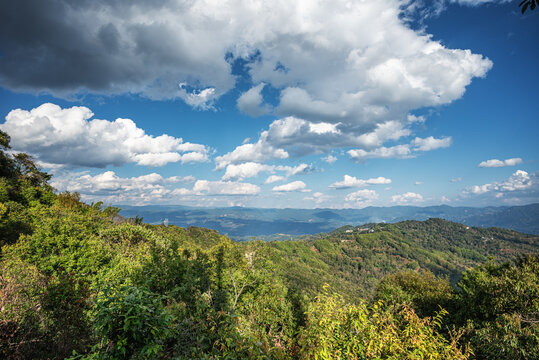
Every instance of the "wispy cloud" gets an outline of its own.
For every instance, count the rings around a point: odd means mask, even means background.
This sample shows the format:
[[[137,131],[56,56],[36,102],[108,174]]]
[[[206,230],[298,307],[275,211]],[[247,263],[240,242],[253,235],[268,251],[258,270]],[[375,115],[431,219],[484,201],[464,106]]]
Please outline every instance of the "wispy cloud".
[[[480,167],[485,168],[500,167],[515,166],[522,163],[522,159],[520,158],[512,158],[504,160],[492,159],[484,161],[483,161],[477,166]]]
[[[357,178],[349,175],[344,175],[343,181],[333,183],[328,187],[336,189],[346,189],[356,187],[361,187],[371,185],[389,184],[393,181],[390,179],[382,177],[372,178],[366,180]]]

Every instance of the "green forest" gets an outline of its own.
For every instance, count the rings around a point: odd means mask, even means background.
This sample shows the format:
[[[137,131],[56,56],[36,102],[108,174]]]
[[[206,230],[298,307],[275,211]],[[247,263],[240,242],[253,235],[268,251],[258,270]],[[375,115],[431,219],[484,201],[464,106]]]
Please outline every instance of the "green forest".
[[[0,131],[0,359],[10,359],[535,359],[539,351],[539,237],[497,228],[473,228],[439,219],[343,227],[330,233],[302,237],[294,241],[235,242],[211,229],[145,224],[142,218],[122,218],[118,208],[83,203],[77,193],[56,193],[48,183],[50,176],[39,169],[29,155],[9,152],[9,135]]]

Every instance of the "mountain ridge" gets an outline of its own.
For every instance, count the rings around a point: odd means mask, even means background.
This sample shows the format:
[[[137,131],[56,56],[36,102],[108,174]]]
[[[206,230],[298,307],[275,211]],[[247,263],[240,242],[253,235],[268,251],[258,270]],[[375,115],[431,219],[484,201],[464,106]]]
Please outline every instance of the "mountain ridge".
[[[423,207],[415,206],[370,207],[359,209],[333,209],[323,208],[307,209],[245,208],[241,207],[219,208],[204,208],[169,205],[150,205],[142,206],[120,205],[122,216],[129,217],[142,216],[146,222],[156,224],[163,223],[166,218],[168,223],[180,226],[194,226],[211,228],[223,233],[238,241],[246,240],[258,236],[270,236],[276,234],[299,235],[328,232],[345,225],[357,225],[369,223],[394,223],[407,220],[426,220],[430,218],[439,218],[472,226],[505,228],[539,236],[539,203],[518,206],[482,207],[454,207],[447,205],[440,205]]]

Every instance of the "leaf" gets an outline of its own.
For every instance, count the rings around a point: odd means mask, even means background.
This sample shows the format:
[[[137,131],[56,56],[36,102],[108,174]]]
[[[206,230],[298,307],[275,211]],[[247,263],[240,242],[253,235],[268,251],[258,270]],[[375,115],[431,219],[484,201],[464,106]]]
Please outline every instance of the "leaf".
[[[528,2],[526,3],[525,3],[522,9],[522,13],[523,15],[529,5],[530,3]]]

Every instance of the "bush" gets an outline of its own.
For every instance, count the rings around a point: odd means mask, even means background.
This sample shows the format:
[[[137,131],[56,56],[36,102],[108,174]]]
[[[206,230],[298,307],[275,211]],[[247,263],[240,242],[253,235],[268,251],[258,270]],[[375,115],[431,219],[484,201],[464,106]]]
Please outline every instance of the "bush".
[[[447,278],[438,278],[428,271],[420,273],[411,271],[406,271],[386,276],[380,283],[376,290],[376,298],[387,303],[396,304],[406,303],[412,307],[420,317],[433,316],[442,308],[452,311],[454,304],[454,292]]]
[[[385,305],[380,301],[369,308],[363,303],[356,305],[346,304],[339,295],[329,293],[327,290],[309,307],[307,324],[300,340],[300,358],[305,359],[423,359],[427,357],[431,359],[469,359],[470,351],[460,349],[458,343],[459,334],[454,334],[448,341],[435,330],[441,327],[441,319],[446,313],[443,309],[432,318],[419,318],[412,309],[407,306],[394,307]]]
[[[462,326],[466,326],[468,330],[467,337],[474,347],[475,352],[478,359],[534,359],[539,350],[539,256],[531,255],[522,258],[514,263],[507,263],[500,265],[489,263],[464,273],[462,279],[458,284],[457,299],[458,309],[457,318]]]
[[[94,347],[88,358],[107,359],[154,358],[162,351],[164,340],[169,336],[172,318],[162,305],[163,298],[142,287],[124,286],[117,288],[106,288],[98,297],[92,312],[96,335],[99,343]]]

